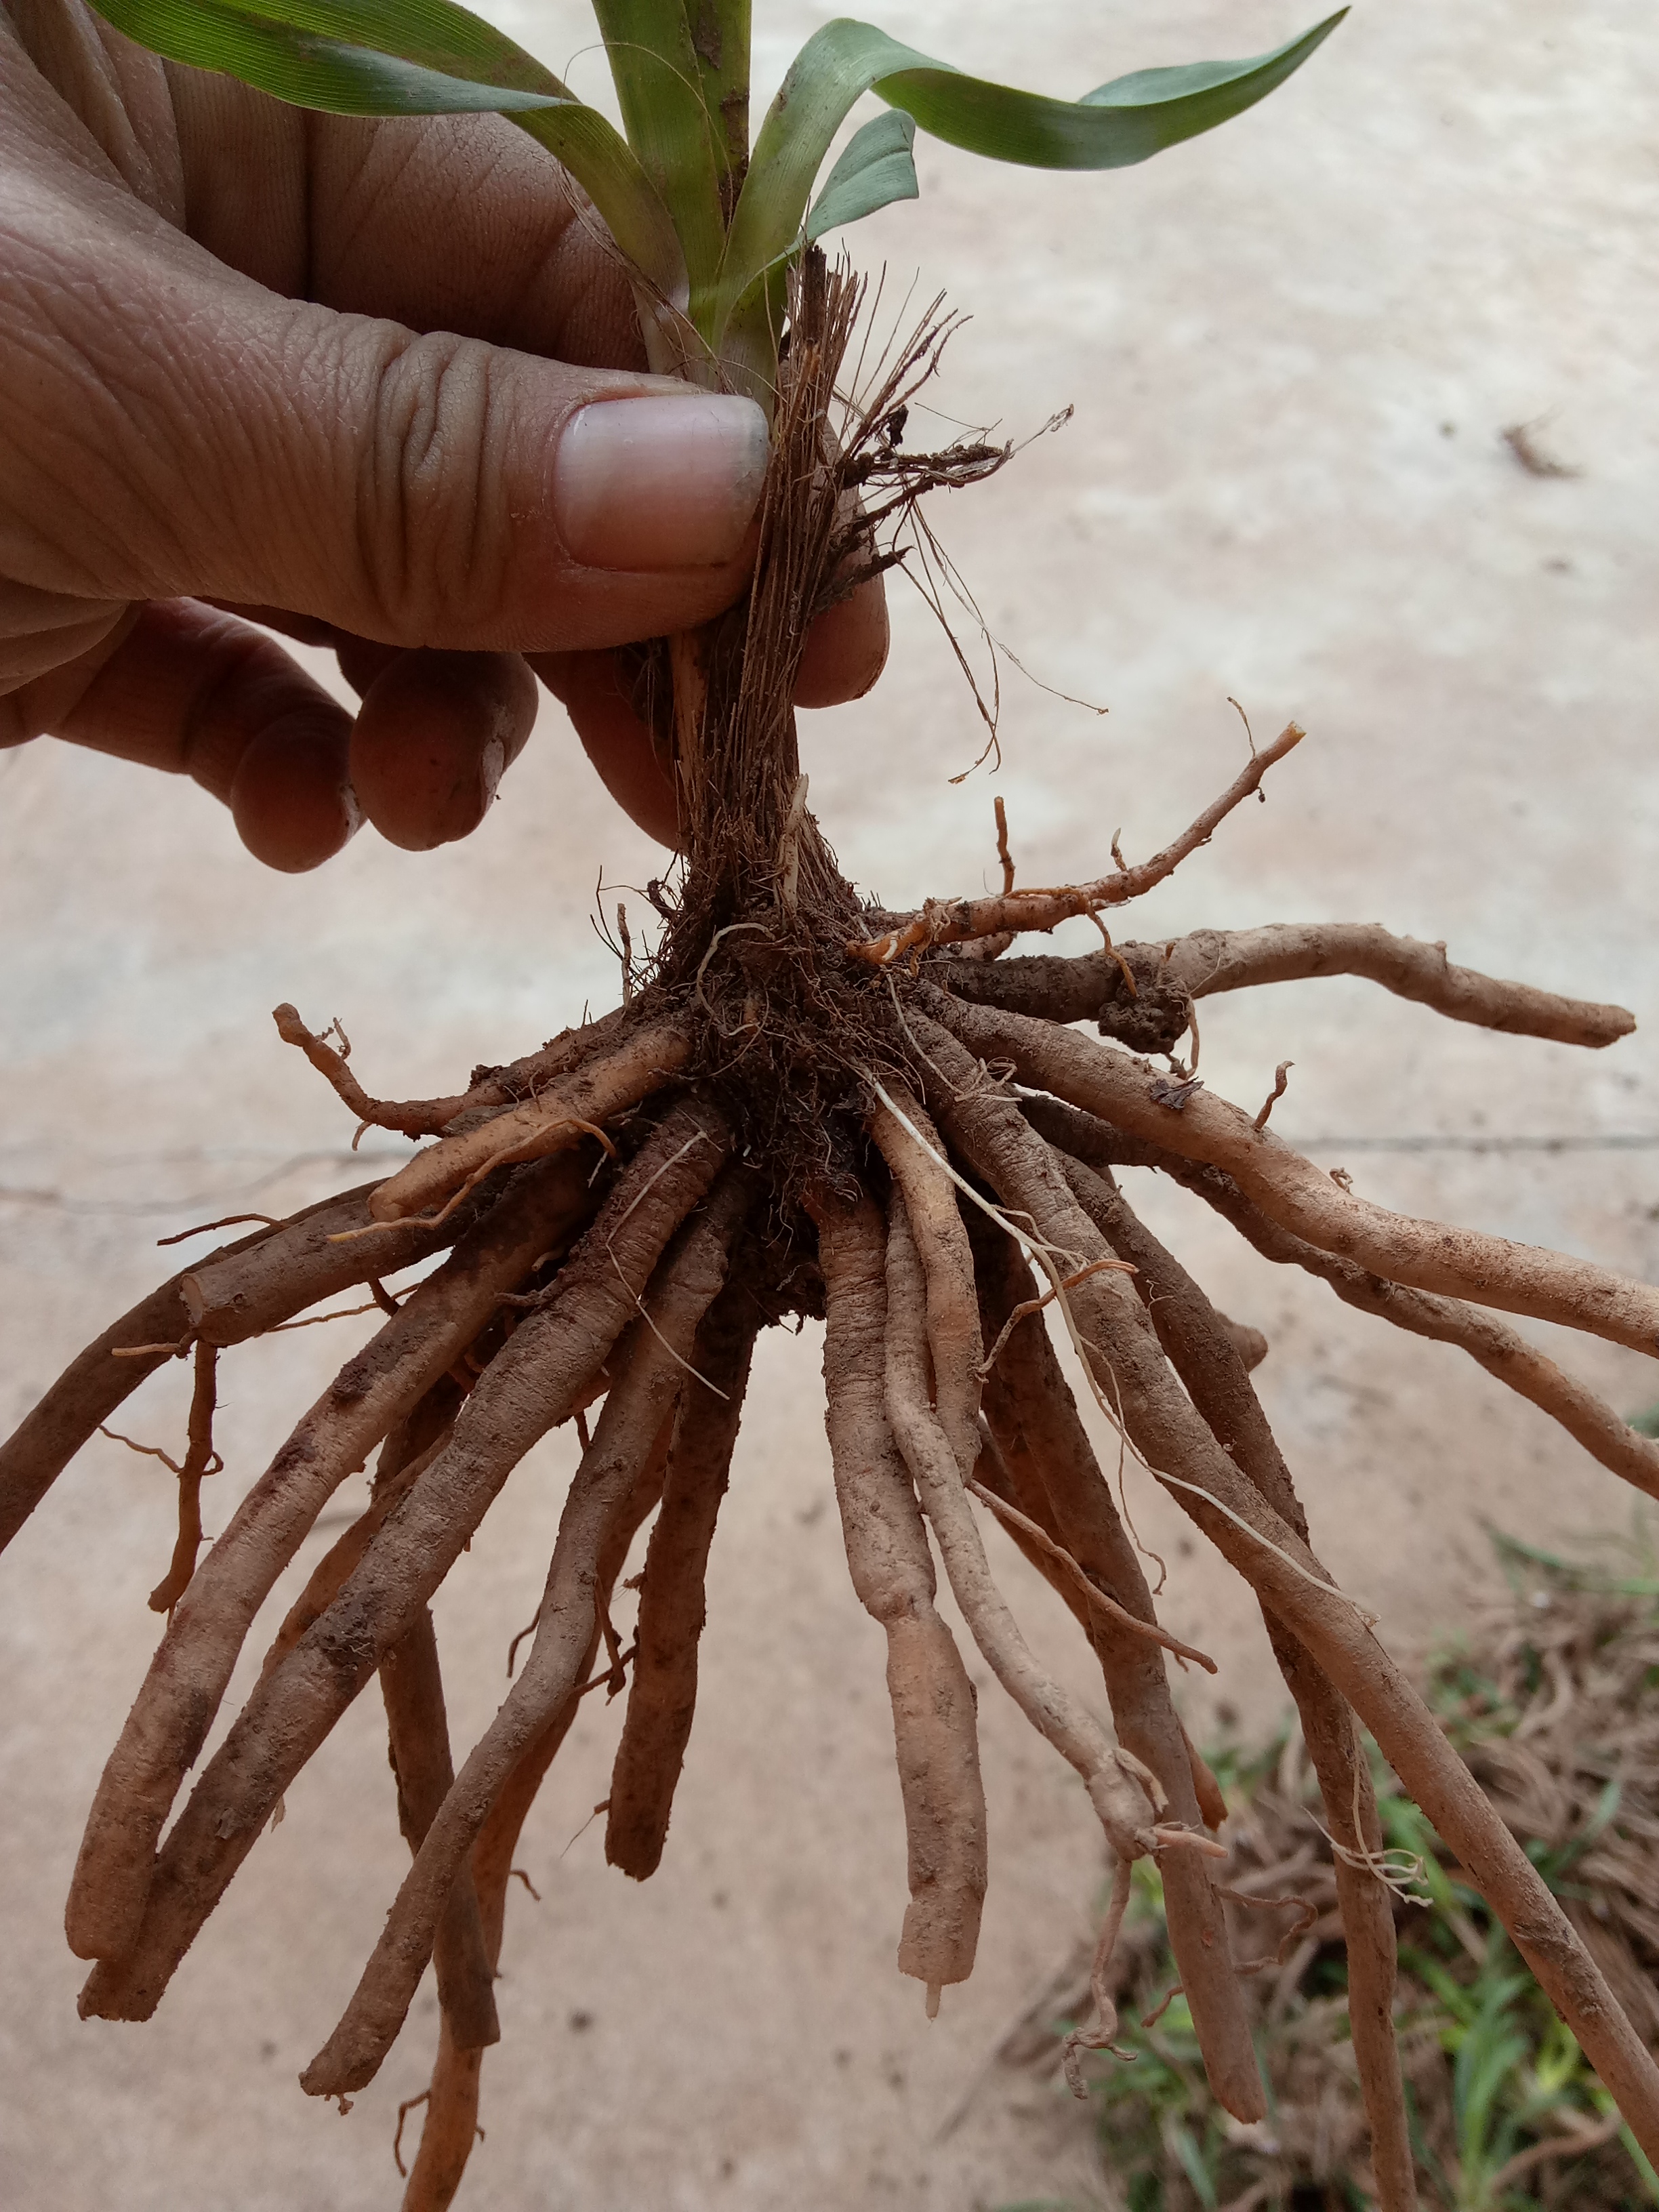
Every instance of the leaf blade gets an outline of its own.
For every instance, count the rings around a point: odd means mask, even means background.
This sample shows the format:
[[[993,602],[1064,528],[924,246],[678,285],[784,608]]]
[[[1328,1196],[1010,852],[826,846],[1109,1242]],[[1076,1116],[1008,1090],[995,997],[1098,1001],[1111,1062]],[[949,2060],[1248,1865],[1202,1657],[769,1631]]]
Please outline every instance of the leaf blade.
[[[711,119],[704,101],[701,72],[682,0],[592,0],[604,41],[629,143],[673,221],[686,261],[693,303],[715,277],[725,245]]]
[[[811,185],[837,129],[857,99],[867,90],[908,114],[929,133],[969,150],[1024,166],[1087,170],[1129,166],[1229,119],[1267,94],[1310,58],[1347,13],[1346,7],[1271,53],[1245,60],[1139,72],[1096,88],[1083,100],[1070,103],[973,78],[895,40],[874,26],[843,17],[821,27],[796,57],[757,136],[749,172],[729,232],[720,288],[703,334],[717,345],[725,319],[751,287],[792,252],[805,217]]]
[[[914,118],[902,109],[890,109],[861,127],[844,149],[809,211],[805,226],[806,240],[811,244],[830,231],[850,224],[897,200],[918,198],[919,191],[913,152],[916,125]]]

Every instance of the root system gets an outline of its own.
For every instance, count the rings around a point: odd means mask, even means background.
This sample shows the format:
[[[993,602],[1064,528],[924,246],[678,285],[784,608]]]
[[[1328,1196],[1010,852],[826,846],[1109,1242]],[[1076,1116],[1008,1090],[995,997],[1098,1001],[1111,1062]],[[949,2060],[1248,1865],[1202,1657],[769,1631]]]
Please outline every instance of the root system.
[[[659,1863],[693,1723],[706,1569],[757,1332],[790,1316],[821,1317],[834,1476],[854,1590],[883,1628],[910,1881],[897,1957],[934,2007],[971,1970],[987,1872],[973,1692],[936,1598],[935,1550],[968,1630],[1000,1684],[1079,1778],[1117,1866],[1154,1861],[1204,2069],[1220,2103],[1246,2127],[1267,2107],[1216,1874],[1222,1801],[1175,1716],[1152,1596],[1048,1337],[1054,1322],[1126,1454],[1166,1488],[1255,1591],[1304,1728],[1337,1859],[1358,2075],[1387,2212],[1415,2201],[1393,2017],[1395,1933],[1357,1715],[1520,1949],[1650,2157],[1659,2160],[1659,2073],[1605,1966],[1327,1569],[1249,1379],[1261,1343],[1230,1324],[1135,1216],[1110,1170],[1151,1165],[1195,1188],[1267,1257],[1321,1273],[1345,1299],[1405,1328],[1455,1342],[1638,1488],[1659,1492],[1659,1451],[1491,1315],[1498,1308],[1659,1352],[1659,1292],[1583,1261],[1389,1212],[1346,1189],[1174,1057],[1205,994],[1316,974],[1358,974],[1453,1019],[1598,1048],[1629,1030],[1629,1015],[1474,975],[1376,927],[1300,927],[1115,946],[1103,920],[1203,845],[1302,735],[1293,725],[1162,854],[1081,886],[1020,890],[1004,833],[1002,892],[895,915],[864,906],[844,881],[807,805],[788,700],[811,619],[902,550],[920,498],[1000,467],[1006,449],[969,441],[931,456],[902,447],[908,409],[937,357],[937,319],[860,386],[844,366],[859,291],[810,255],[797,288],[753,587],[735,616],[641,657],[638,699],[678,781],[683,853],[653,954],[629,945],[621,1008],[441,1100],[384,1103],[286,1006],[276,1021],[361,1121],[431,1139],[391,1179],[244,1239],[172,1279],[80,1357],[0,1453],[0,1534],[9,1540],[82,1442],[166,1357],[193,1356],[198,1376],[161,1644],[96,1792],[67,1911],[70,1947],[92,1962],[82,2014],[143,2020],[297,1775],[372,1676],[382,1682],[409,1871],[348,2009],[302,2077],[313,2094],[341,2097],[373,2078],[435,1959],[441,2042],[404,2206],[447,2205],[471,2149],[513,1842],[597,1662],[629,1692],[608,1817],[607,1855],[638,1880]],[[452,1756],[428,1603],[526,1450],[603,1399],[566,1504],[528,1657],[478,1744]],[[210,1468],[216,1358],[357,1284],[388,1307],[384,1326],[307,1413],[199,1561],[196,1491]],[[228,1734],[179,1805],[257,1614],[339,1484],[380,1450],[371,1504],[318,1567]],[[997,1583],[995,1553],[1010,1540],[1054,1583],[1099,1659],[1115,1737],[1036,1661]],[[653,1511],[634,1651],[610,1644],[608,1600],[632,1537]],[[1085,958],[1000,958],[1011,935],[1091,914],[1106,941]],[[1109,1943],[1078,2051],[1111,2046]],[[380,1278],[445,1249],[443,1263],[399,1304]]]

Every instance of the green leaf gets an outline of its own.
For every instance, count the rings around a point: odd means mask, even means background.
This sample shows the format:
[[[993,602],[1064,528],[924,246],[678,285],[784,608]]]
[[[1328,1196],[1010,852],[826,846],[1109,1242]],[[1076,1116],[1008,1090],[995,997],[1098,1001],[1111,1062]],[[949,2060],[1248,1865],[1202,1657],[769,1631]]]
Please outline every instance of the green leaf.
[[[692,307],[714,278],[725,244],[710,119],[705,105],[699,67],[681,0],[592,0],[622,112],[627,140],[675,224],[690,274]]]
[[[555,79],[528,84],[509,62],[495,78],[422,22],[390,52],[384,41],[386,15],[398,12],[352,4],[309,6],[302,0],[270,0],[257,11],[234,0],[107,0],[99,11],[127,36],[175,61],[232,76],[293,104],[345,114],[414,115],[478,111],[513,112],[564,104],[571,96]],[[411,13],[423,19],[440,12],[429,0],[410,0]]]
[[[832,230],[850,224],[897,200],[920,197],[912,150],[916,130],[915,120],[902,110],[890,110],[863,125],[850,141],[830,173],[806,220],[805,234],[809,244]]]
[[[592,198],[617,243],[659,294],[684,305],[688,289],[684,255],[666,210],[629,146],[599,112],[579,101],[556,77],[491,26],[448,0],[260,0],[257,8],[242,0],[102,0],[100,12],[126,36],[173,61],[231,76],[286,102],[328,112],[389,117],[492,111],[505,113],[566,165]]]
[[[751,35],[751,0],[684,0],[685,17],[696,60],[704,106],[709,118],[714,158],[723,186],[723,204],[728,216],[747,167]]]
[[[815,179],[836,131],[856,100],[867,90],[911,115],[923,130],[972,152],[1028,167],[1093,170],[1132,165],[1231,118],[1267,95],[1305,61],[1347,13],[1345,8],[1279,50],[1249,60],[1137,72],[1070,103],[1010,88],[964,75],[853,19],[837,19],[815,33],[794,60],[763,123],[732,224],[718,292],[699,327],[717,348],[726,318],[747,292],[793,252]]]

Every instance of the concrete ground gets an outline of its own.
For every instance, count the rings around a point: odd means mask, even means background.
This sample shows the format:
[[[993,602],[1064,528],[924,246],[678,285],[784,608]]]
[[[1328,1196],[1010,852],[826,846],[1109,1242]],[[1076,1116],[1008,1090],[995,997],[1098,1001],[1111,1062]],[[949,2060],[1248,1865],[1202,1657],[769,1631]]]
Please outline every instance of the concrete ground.
[[[1005,794],[1024,881],[1095,873],[1120,825],[1128,853],[1148,851],[1234,773],[1243,742],[1230,693],[1265,733],[1298,715],[1310,743],[1141,915],[1136,934],[1306,917],[1381,920],[1481,967],[1634,1007],[1644,1030],[1600,1057],[1449,1026],[1358,983],[1306,984],[1205,1010],[1205,1077],[1253,1107],[1283,1058],[1296,1064],[1276,1124],[1376,1199],[1659,1274],[1655,717],[1659,446],[1651,401],[1659,30],[1633,0],[1574,13],[1531,0],[1361,9],[1302,76],[1253,116],[1138,171],[1075,182],[994,171],[923,141],[921,208],[889,210],[853,238],[862,263],[887,265],[883,314],[942,289],[972,320],[952,349],[939,407],[1022,434],[1073,402],[1071,425],[935,519],[994,629],[1042,684],[1110,706],[1103,720],[1005,671],[1002,774],[952,785],[981,735],[930,614],[897,584],[892,669],[869,702],[811,718],[804,741],[814,802],[852,877],[896,904],[988,880],[993,792]],[[904,1874],[878,1644],[839,1562],[813,1330],[765,1345],[713,1566],[700,1716],[663,1871],[641,1892],[605,1868],[597,1823],[619,1715],[590,1699],[526,1833],[521,1859],[543,1901],[515,1890],[471,2203],[514,2212],[831,2212],[890,2203],[937,2212],[1103,2197],[1083,2122],[1047,2089],[975,2071],[1088,1916],[1100,1860],[1082,1795],[990,1687],[982,1701],[994,1875],[978,1971],[933,2027],[891,1965]],[[202,793],[49,744],[0,757],[1,1425],[10,1425],[78,1346],[164,1271],[153,1239],[220,1212],[294,1206],[350,1180],[343,1115],[267,1019],[279,998],[345,1023],[370,1085],[393,1096],[442,1089],[615,996],[615,968],[589,927],[595,883],[641,884],[659,857],[608,809],[552,706],[486,827],[466,847],[411,859],[366,836],[319,877],[263,874]],[[166,1472],[95,1439],[2,1562],[0,2203],[24,2212],[360,2212],[395,2203],[393,2114],[425,2079],[434,2000],[347,2120],[294,2086],[349,1990],[403,1866],[375,1701],[365,1698],[313,1764],[145,2029],[79,2024],[58,1917],[87,1801],[155,1638],[143,1601],[170,1541]],[[1629,1521],[1620,1486],[1456,1353],[1394,1336],[1260,1262],[1169,1191],[1144,1201],[1226,1308],[1272,1340],[1260,1381],[1330,1564],[1406,1648],[1449,1625],[1490,1569],[1483,1521],[1547,1543]],[[1145,63],[1265,48],[1299,23],[1280,0],[1127,0],[1115,9],[891,0],[885,27],[962,65],[1070,92]],[[457,1738],[474,1737],[502,1693],[505,1640],[533,1608],[572,1451],[558,1437],[525,1464],[439,1604]],[[1245,1595],[1143,1483],[1135,1513],[1170,1567],[1164,1617],[1222,1662],[1214,1696],[1255,1723],[1284,1702]],[[250,1346],[227,1364],[212,1528],[368,1322]],[[1034,1638],[1087,1690],[1068,1621],[1012,1558],[1006,1583]],[[1563,1356],[1627,1410],[1659,1396],[1633,1355],[1575,1340]],[[526,0],[509,21],[556,66],[592,37],[575,5]],[[177,1442],[185,1377],[174,1369],[143,1386],[122,1419],[143,1441]],[[769,6],[759,73],[774,78],[817,11]],[[1528,473],[1499,432],[1535,419],[1537,444],[1573,473]],[[1509,1139],[1645,1139],[1650,1147],[1516,1152]],[[1200,1734],[1219,1710],[1188,1677],[1179,1690]]]

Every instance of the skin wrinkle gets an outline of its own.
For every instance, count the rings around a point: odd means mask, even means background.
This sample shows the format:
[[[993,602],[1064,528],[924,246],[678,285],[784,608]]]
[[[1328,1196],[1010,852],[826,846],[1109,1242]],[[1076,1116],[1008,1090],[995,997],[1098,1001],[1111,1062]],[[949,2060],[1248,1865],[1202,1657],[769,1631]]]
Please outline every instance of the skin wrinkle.
[[[0,744],[49,736],[176,772],[234,801],[234,826],[258,859],[294,872],[319,865],[343,842],[343,781],[399,735],[419,770],[397,796],[384,775],[368,814],[384,833],[415,850],[467,834],[480,813],[453,795],[476,791],[503,696],[515,690],[526,735],[535,693],[499,656],[607,656],[619,642],[698,626],[739,595],[753,546],[714,565],[678,564],[669,519],[647,568],[574,561],[554,527],[554,454],[570,417],[592,402],[649,392],[634,301],[619,257],[586,197],[526,133],[496,116],[383,120],[310,116],[227,79],[161,61],[100,22],[84,0],[4,0],[0,9]],[[249,653],[240,690],[227,637],[204,607],[285,630],[365,665],[365,647],[472,656],[427,694],[407,666],[396,732],[358,724],[291,659],[284,686]],[[637,821],[673,842],[645,733],[630,714],[586,720],[586,695],[570,702],[581,741]],[[877,586],[860,629],[828,639],[814,705],[855,696],[882,614]],[[47,605],[30,621],[37,595],[85,602],[81,617]]]

